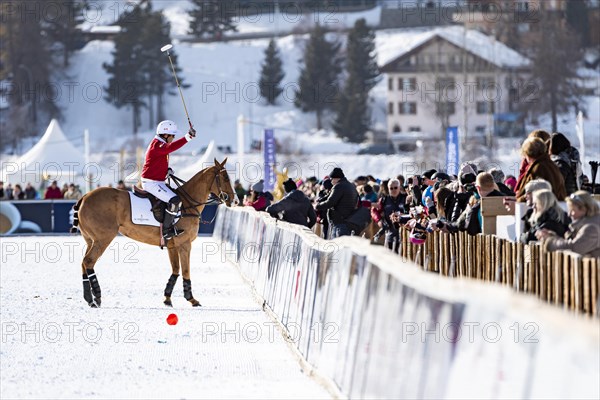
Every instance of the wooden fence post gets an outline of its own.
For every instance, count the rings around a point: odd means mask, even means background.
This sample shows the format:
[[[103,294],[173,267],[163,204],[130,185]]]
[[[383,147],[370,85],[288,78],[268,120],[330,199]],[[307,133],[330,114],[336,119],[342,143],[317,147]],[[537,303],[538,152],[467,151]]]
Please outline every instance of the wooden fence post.
[[[564,280],[562,274],[563,270],[562,265],[562,253],[558,253],[555,257],[553,266],[553,270],[554,280],[553,278],[554,286],[554,303],[557,305],[563,303],[563,297],[562,293],[563,281]]]
[[[575,308],[578,312],[583,309],[582,298],[583,281],[582,272],[583,267],[582,262],[581,256],[569,255],[572,259],[573,274],[574,302]]]
[[[565,308],[569,308],[570,298],[570,284],[569,261],[568,257],[563,257],[562,264],[563,291],[563,303]]]
[[[510,286],[515,290],[534,295],[543,301],[557,305],[562,304],[564,308],[600,317],[600,270],[599,259],[583,257],[570,252],[546,252],[539,243],[524,244],[503,239],[493,235],[481,235],[472,236],[463,231],[453,234],[437,231],[430,234],[428,240],[422,245],[415,245],[410,242],[410,232],[402,228],[400,235],[400,255],[406,259],[413,261],[426,271],[436,272],[440,275],[451,277],[466,277]]]

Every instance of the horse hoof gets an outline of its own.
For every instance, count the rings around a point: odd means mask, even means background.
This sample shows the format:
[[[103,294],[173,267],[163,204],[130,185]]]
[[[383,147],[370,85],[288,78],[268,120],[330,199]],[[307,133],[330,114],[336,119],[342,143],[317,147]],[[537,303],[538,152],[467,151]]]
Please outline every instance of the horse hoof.
[[[169,307],[172,307],[173,305],[172,306],[172,301],[169,299],[164,300],[163,304]]]
[[[193,307],[200,307],[201,305],[197,300],[194,299],[190,300],[190,301]]]
[[[100,298],[95,298],[92,302],[88,303],[91,308],[100,308],[101,302]]]

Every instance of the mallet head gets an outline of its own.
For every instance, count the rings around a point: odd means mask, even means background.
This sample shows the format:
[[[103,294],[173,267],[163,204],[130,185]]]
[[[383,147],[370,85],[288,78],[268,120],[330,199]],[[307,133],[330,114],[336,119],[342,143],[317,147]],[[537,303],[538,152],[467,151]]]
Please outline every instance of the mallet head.
[[[173,47],[172,44],[168,44],[162,47],[161,48],[161,52],[164,52],[169,50]]]

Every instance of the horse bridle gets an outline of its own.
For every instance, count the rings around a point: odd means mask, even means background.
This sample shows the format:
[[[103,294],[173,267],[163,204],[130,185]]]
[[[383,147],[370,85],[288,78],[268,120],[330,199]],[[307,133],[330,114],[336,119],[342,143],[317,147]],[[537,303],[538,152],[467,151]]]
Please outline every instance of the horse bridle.
[[[190,205],[181,208],[182,213],[180,217],[196,217],[200,219],[202,223],[212,223],[214,219],[210,222],[206,222],[202,221],[201,214],[196,207],[209,204],[215,200],[220,204],[226,203],[229,199],[229,195],[223,191],[221,184],[220,174],[227,169],[223,168],[216,171],[210,186],[211,189],[213,185],[216,182],[217,189],[219,193],[216,197],[205,202],[200,202],[194,199],[181,185],[186,182],[172,174],[168,176],[171,177],[177,186],[176,192],[182,196]],[[189,209],[193,209],[196,213],[185,213],[183,212]],[[210,194],[215,195],[211,190]]]

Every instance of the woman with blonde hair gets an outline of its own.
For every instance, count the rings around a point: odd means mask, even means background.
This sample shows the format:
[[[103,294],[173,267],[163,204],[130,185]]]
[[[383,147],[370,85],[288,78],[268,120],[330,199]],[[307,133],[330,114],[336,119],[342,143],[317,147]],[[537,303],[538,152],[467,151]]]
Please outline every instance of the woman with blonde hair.
[[[569,250],[582,255],[594,257],[600,257],[600,208],[597,203],[588,192],[580,190],[569,196],[566,200],[572,222],[569,227],[569,231],[565,234],[564,238],[556,235],[551,231],[544,229],[537,232],[536,236],[539,240],[543,240],[543,244],[546,250],[550,251],[559,250]]]
[[[550,189],[544,189],[542,190],[537,190],[532,193],[532,213],[529,221],[531,228],[522,234],[521,241],[525,243],[536,240],[535,233],[543,228],[553,232],[559,236],[563,236],[567,230],[570,221],[567,215],[559,205],[556,198]]]
[[[553,193],[555,194],[556,198],[562,201],[567,195],[563,176],[557,166],[553,163],[548,154],[546,145],[540,138],[530,137],[522,144],[521,153],[528,163],[527,169],[523,176],[519,181],[515,190],[518,202],[525,202],[525,186],[532,180],[540,178],[544,179],[551,184]]]
[[[518,176],[515,180],[515,184],[512,190],[516,192],[516,187],[519,186],[518,184],[523,178],[529,166],[528,162],[526,158],[522,156],[519,168],[519,172]],[[540,129],[536,129],[531,132],[528,136],[528,138],[537,138],[541,139],[544,143],[550,139],[550,135],[547,131]]]

